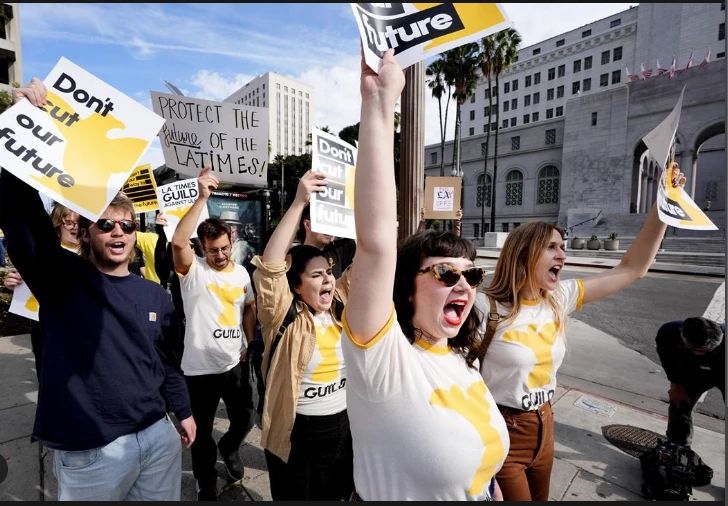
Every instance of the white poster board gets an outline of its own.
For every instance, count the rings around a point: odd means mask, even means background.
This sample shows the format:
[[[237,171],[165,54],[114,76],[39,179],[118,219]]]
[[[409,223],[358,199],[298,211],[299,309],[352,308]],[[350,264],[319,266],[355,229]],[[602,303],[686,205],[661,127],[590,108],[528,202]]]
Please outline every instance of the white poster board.
[[[197,179],[186,179],[157,187],[157,195],[161,213],[164,213],[168,224],[164,227],[165,235],[170,243],[177,226],[182,218],[190,209],[197,199],[199,193]],[[196,230],[200,223],[209,217],[207,206],[204,206],[191,237],[192,238],[197,237]]]
[[[356,239],[356,234],[354,216],[354,180],[357,149],[341,139],[315,128],[312,135],[312,171],[326,173],[328,184],[325,192],[313,194],[311,198],[311,231],[341,237]]]
[[[41,108],[35,107],[25,98],[0,115],[0,157],[4,168],[45,195],[93,221],[100,216],[132,172],[165,121],[145,107],[68,60],[62,57],[44,80],[47,91],[47,105]]]
[[[14,288],[10,307],[9,307],[8,311],[14,314],[28,318],[38,322],[39,319],[38,313],[39,309],[39,303],[28,287],[24,282]]]
[[[442,211],[447,212],[455,210],[454,201],[455,191],[455,187],[446,187],[438,186],[434,187],[433,196],[433,211]]]
[[[269,125],[268,109],[223,102],[217,102],[151,91],[153,109],[166,120],[159,134],[166,166],[185,175],[197,177],[204,166],[211,165],[211,173],[222,182],[267,188]]]

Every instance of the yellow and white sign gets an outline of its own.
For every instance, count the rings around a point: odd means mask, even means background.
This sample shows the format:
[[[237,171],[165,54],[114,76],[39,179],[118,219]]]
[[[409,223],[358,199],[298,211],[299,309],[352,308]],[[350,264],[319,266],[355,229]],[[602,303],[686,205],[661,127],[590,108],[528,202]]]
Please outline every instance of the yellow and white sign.
[[[360,33],[366,63],[375,71],[379,71],[384,53],[390,48],[394,48],[396,61],[404,68],[438,54],[514,26],[502,6],[496,3],[350,3]]]
[[[354,180],[357,149],[341,139],[318,129],[313,130],[312,171],[326,174],[328,184],[325,191],[321,193],[314,193],[311,198],[311,228],[314,232],[355,239],[356,237],[354,215]]]
[[[166,215],[168,225],[164,229],[167,240],[171,242],[173,236],[177,226],[182,218],[185,216],[197,199],[198,195],[198,184],[197,179],[187,179],[157,187],[157,194],[160,211]],[[191,237],[197,237],[196,229],[199,224],[210,216],[206,205],[199,218]]]
[[[672,182],[673,162],[675,161],[676,137],[677,128],[679,123],[685,87],[683,87],[677,104],[666,118],[643,138],[651,156],[662,170],[658,186],[657,199],[658,214],[661,220],[668,225],[677,228],[693,230],[714,230],[718,229],[695,203],[683,188],[675,188],[668,181]]]
[[[3,167],[42,193],[93,221],[101,215],[138,163],[141,157],[164,123],[164,119],[65,58],[61,58],[44,81],[47,88],[47,106],[36,108],[27,100],[20,101],[0,116],[0,155]]]
[[[138,166],[124,184],[121,190],[132,200],[134,207],[136,213],[143,213],[159,209],[159,205],[156,194],[157,188],[151,165],[146,163],[145,165]]]
[[[24,282],[14,288],[9,312],[37,321],[39,320],[38,312],[39,310],[39,303],[28,287]]]

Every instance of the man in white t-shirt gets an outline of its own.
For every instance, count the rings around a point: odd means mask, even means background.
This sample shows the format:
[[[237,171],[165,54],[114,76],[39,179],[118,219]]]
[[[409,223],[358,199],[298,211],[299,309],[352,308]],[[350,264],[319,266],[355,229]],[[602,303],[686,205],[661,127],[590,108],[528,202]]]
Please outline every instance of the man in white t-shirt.
[[[217,494],[216,454],[219,450],[230,478],[236,482],[243,478],[243,465],[238,453],[239,447],[253,426],[255,414],[246,343],[254,337],[256,319],[253,290],[248,272],[245,268],[231,261],[232,240],[230,226],[218,218],[210,218],[200,223],[196,230],[204,253],[204,260],[197,258],[189,247],[189,240],[211,193],[218,185],[218,179],[209,174],[210,168],[205,166],[198,179],[199,197],[179,223],[172,238],[172,248],[175,270],[179,276],[182,297],[186,318],[186,327],[182,367],[190,395],[193,415],[198,427],[197,437],[191,448],[193,473],[197,481],[198,500],[216,500]],[[216,445],[212,433],[215,415],[220,399],[224,401],[230,424],[229,428]]]

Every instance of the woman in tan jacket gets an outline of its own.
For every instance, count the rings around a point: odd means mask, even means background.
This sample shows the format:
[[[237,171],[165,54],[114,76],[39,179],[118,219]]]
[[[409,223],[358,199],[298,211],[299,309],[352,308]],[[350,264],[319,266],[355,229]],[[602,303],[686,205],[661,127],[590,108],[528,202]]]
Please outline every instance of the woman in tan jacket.
[[[348,271],[336,282],[325,253],[312,246],[301,246],[292,251],[289,268],[286,258],[294,238],[301,214],[313,192],[323,190],[327,183],[324,174],[309,172],[301,178],[295,199],[271,237],[262,256],[256,256],[252,262],[256,269],[253,275],[257,296],[258,317],[262,327],[265,347],[262,370],[265,381],[265,401],[263,410],[261,443],[265,451],[273,500],[335,500],[348,499],[353,491],[353,470],[352,443],[346,407],[346,369],[341,348],[341,319],[348,283]]]

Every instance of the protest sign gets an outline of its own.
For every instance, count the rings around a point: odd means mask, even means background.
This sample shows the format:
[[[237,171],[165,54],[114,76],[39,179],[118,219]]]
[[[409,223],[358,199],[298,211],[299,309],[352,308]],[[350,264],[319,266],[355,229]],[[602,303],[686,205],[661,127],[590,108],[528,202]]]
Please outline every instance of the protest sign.
[[[693,230],[714,230],[718,229],[695,203],[683,188],[676,188],[671,185],[676,146],[676,134],[680,118],[685,87],[683,87],[676,106],[660,124],[642,138],[649,151],[649,156],[653,158],[662,171],[658,184],[657,197],[657,204],[658,214],[661,220],[668,225],[677,228]]]
[[[394,48],[396,61],[404,68],[443,52],[470,42],[476,42],[486,36],[514,26],[502,6],[496,3],[424,3],[384,3],[380,4],[366,3],[350,3],[359,30],[367,65],[378,72],[381,67],[382,57],[389,48]]]
[[[426,177],[425,182],[425,219],[456,219],[456,214],[461,208],[461,196],[462,178],[458,177]]]
[[[314,232],[355,239],[356,237],[354,215],[354,179],[357,149],[341,139],[318,129],[314,129],[312,137],[312,171],[326,173],[328,184],[325,191],[320,193],[314,193],[311,198],[311,228]]]
[[[177,226],[182,218],[190,209],[199,196],[197,179],[186,179],[161,186],[157,188],[157,194],[160,210],[166,216],[168,225],[164,227],[165,235],[170,243]],[[202,211],[193,231],[192,238],[197,237],[196,229],[199,224],[210,216],[206,205]]]
[[[159,209],[156,192],[157,191],[156,182],[150,164],[145,164],[136,168],[121,189],[133,202],[134,208],[137,213],[143,213]]]
[[[37,321],[39,320],[38,312],[39,308],[39,303],[28,287],[24,282],[14,288],[11,303],[8,311],[15,314]]]
[[[20,101],[0,116],[0,156],[4,168],[45,195],[93,221],[99,217],[122,186],[165,121],[140,104],[68,60],[62,57],[44,81],[47,91],[47,105],[38,109],[27,100]]]
[[[166,121],[159,134],[166,165],[177,172],[196,177],[204,166],[211,165],[211,173],[222,182],[260,187],[267,187],[269,126],[268,109],[229,103],[210,101],[151,91],[153,110],[164,117]]]

